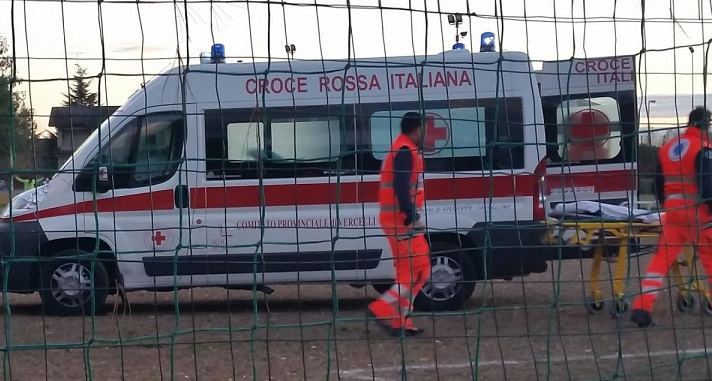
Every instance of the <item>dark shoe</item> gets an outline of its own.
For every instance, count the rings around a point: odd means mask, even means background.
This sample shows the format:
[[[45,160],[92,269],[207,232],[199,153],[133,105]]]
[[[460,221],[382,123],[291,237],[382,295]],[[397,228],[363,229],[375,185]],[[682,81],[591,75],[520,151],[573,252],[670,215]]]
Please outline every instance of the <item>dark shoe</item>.
[[[391,331],[391,335],[395,337],[416,337],[422,335],[424,332],[424,330],[419,328],[411,327],[410,327],[402,329],[400,328],[392,328]]]
[[[632,311],[631,317],[631,321],[637,324],[639,328],[644,328],[652,326],[654,323],[650,312],[645,310],[637,309]]]

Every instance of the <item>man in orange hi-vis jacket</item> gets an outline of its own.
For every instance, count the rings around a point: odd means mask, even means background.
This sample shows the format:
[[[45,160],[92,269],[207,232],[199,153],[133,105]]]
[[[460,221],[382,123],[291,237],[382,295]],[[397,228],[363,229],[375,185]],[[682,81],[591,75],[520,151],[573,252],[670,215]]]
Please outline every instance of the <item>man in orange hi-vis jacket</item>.
[[[694,243],[704,270],[708,276],[712,275],[712,148],[709,144],[707,135],[710,123],[710,112],[702,107],[697,107],[689,114],[688,127],[681,136],[664,144],[659,151],[656,184],[658,200],[663,204],[665,215],[661,220],[662,232],[659,239],[658,248],[648,267],[642,282],[642,294],[634,300],[631,320],[640,327],[646,327],[653,324],[652,314],[653,306],[657,298],[657,292],[663,287],[663,280],[685,246]]]
[[[422,115],[415,112],[407,112],[401,120],[401,133],[394,141],[383,163],[381,174],[379,196],[380,211],[379,220],[393,254],[396,278],[394,285],[368,306],[371,316],[394,336],[417,336],[425,331],[414,326],[409,316],[413,300],[422,288],[430,275],[430,252],[429,245],[424,235],[424,227],[417,210],[423,207],[425,197],[421,180],[423,169],[423,160],[419,150],[423,137]]]

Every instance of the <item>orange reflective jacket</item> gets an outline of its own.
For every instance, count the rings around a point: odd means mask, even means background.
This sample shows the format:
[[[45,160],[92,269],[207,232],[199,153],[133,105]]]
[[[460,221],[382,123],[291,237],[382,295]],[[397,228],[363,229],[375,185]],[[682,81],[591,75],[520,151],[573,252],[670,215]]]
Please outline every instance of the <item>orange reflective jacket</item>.
[[[417,209],[422,208],[424,204],[424,194],[422,178],[423,166],[423,161],[422,157],[418,151],[418,147],[406,136],[401,133],[394,141],[389,152],[384,160],[381,171],[379,195],[379,202],[381,209],[381,216],[386,218],[401,226],[406,218],[406,214],[401,211],[399,205],[397,196],[394,189],[394,174],[393,161],[395,156],[402,147],[406,147],[411,151],[413,167],[411,171],[410,184],[410,193],[414,204]]]
[[[666,143],[660,148],[658,156],[661,171],[664,178],[664,190],[665,204],[671,203],[680,205],[679,201],[675,202],[675,200],[684,200],[686,204],[694,202],[698,199],[699,191],[696,179],[696,159],[702,148],[708,146],[707,140],[700,129],[693,127],[688,127],[681,136]]]

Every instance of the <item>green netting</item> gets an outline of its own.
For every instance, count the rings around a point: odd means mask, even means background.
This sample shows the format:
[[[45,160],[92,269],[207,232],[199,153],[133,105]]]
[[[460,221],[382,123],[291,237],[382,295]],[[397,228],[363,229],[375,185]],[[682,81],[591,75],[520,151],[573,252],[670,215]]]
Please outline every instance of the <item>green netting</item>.
[[[707,106],[707,70],[712,2],[676,2],[446,1],[113,1],[0,0],[0,207],[0,260],[3,291],[2,379],[33,380],[462,380],[631,380],[712,379],[707,353],[710,310],[696,244],[670,272],[653,310],[656,327],[642,329],[631,322],[631,310],[656,244],[655,162],[660,145],[681,133],[694,106]],[[393,285],[393,266],[378,214],[379,172],[406,111],[423,113],[426,202],[422,214],[431,250],[431,277],[415,300],[414,323],[426,331],[421,337],[391,338],[367,314],[368,305]],[[598,212],[561,216],[555,206],[581,201],[621,206],[624,216],[616,219]],[[224,44],[225,62],[210,62],[213,44]],[[492,32],[493,52],[479,52],[484,32]],[[647,223],[629,216],[635,207]],[[461,42],[471,55],[455,48]]]

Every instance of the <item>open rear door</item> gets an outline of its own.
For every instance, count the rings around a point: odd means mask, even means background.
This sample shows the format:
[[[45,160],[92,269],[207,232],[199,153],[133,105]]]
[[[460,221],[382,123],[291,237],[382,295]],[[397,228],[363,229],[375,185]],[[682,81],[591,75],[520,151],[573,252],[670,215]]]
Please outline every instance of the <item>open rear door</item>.
[[[635,75],[635,61],[633,56],[619,56],[599,58],[567,60],[544,63],[541,71],[537,73],[544,114],[547,145],[546,204],[547,212],[556,203],[588,200],[604,202],[618,205],[624,202],[635,202],[637,189],[636,163],[638,120]]]

